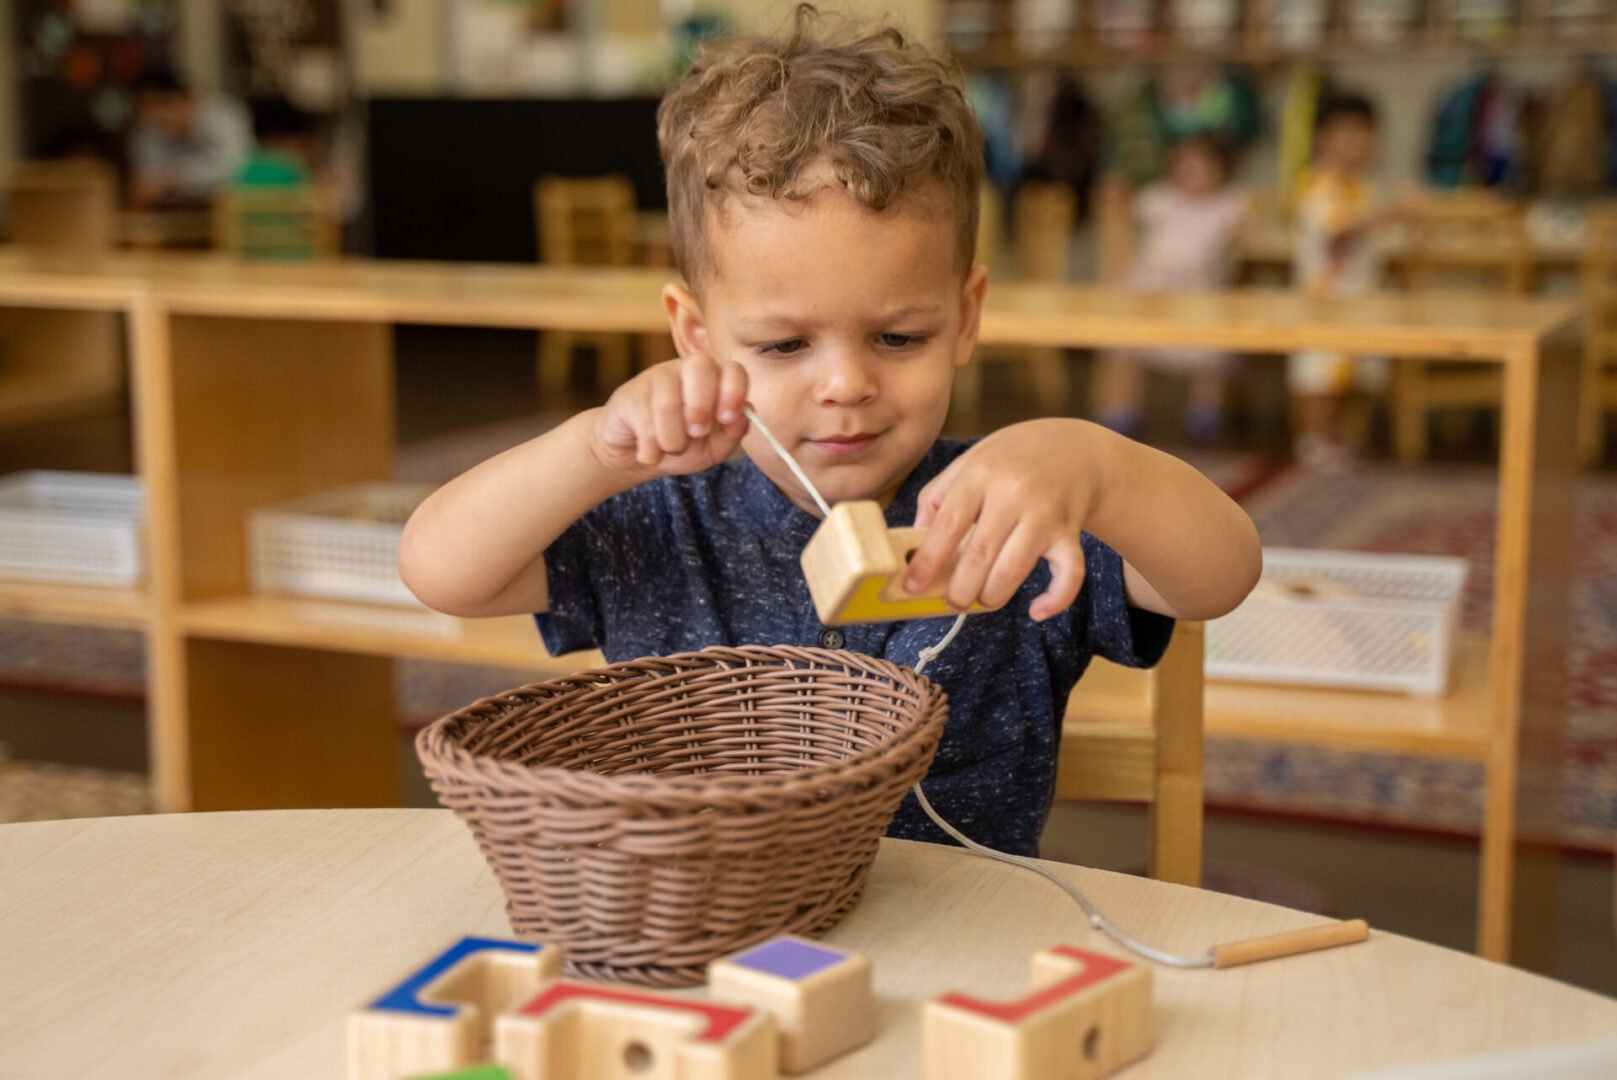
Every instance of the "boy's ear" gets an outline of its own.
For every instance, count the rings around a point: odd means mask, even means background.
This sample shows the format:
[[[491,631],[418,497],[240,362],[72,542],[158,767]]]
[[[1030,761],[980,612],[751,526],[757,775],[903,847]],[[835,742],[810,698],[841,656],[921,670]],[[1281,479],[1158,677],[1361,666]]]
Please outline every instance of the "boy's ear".
[[[988,271],[985,265],[977,264],[972,267],[962,291],[956,366],[963,366],[969,362],[973,354],[979,333],[981,314],[987,286]]]
[[[679,355],[683,357],[697,354],[708,355],[708,336],[704,317],[699,303],[693,295],[681,285],[671,283],[664,286],[662,298],[671,333]]]

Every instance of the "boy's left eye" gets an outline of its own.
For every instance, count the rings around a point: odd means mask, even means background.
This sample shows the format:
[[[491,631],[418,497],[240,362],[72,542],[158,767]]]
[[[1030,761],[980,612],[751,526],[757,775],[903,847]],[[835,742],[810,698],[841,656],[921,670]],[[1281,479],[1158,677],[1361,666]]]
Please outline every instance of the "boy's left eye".
[[[883,346],[889,348],[903,348],[924,344],[926,338],[920,335],[897,333],[885,333],[878,336],[878,342]]]

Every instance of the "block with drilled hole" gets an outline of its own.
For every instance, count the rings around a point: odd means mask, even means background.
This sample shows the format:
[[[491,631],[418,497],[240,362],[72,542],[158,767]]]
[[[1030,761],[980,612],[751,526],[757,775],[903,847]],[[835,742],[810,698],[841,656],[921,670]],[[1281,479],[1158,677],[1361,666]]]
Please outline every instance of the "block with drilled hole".
[[[777,1076],[775,1023],[771,1014],[751,1008],[563,979],[548,984],[530,1000],[505,1013],[497,1020],[494,1058],[518,1080],[610,1080],[638,1076],[677,1077],[681,1080],[773,1080]]]
[[[990,1002],[957,992],[925,1003],[922,1019],[923,1080],[981,1080],[984,1076],[1010,1080],[1090,1080],[1107,1075],[1149,1053],[1152,1044],[1151,975],[1143,966],[1102,954],[1063,946],[1037,953],[1032,964],[1032,992],[1016,1002]]]
[[[854,501],[836,504],[803,550],[801,563],[819,619],[828,626],[933,617],[954,614],[944,598],[959,553],[951,557],[926,588],[912,594],[903,588],[902,579],[909,560],[920,547],[928,530],[919,527],[888,528],[881,508],[875,501]],[[976,604],[969,609],[973,613],[995,609]]]

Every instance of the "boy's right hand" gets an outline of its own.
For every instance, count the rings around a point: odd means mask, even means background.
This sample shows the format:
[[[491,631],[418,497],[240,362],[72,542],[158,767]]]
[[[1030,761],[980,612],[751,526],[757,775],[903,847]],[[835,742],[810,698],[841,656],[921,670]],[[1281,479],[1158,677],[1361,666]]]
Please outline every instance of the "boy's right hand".
[[[733,361],[719,362],[699,353],[658,364],[624,383],[614,392],[597,417],[593,449],[604,467],[644,477],[696,473],[726,460],[734,451],[749,427],[742,411],[749,385],[745,367]]]

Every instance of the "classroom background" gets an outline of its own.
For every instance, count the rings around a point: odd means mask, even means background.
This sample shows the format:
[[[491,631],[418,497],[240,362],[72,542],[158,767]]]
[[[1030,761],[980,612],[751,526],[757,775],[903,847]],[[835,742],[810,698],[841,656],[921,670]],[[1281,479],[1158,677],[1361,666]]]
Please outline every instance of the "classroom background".
[[[465,703],[552,671],[531,628],[472,630],[413,606],[387,574],[386,539],[424,489],[600,400],[630,371],[673,354],[655,324],[575,314],[522,316],[523,283],[499,269],[604,265],[672,273],[653,123],[657,96],[707,34],[775,25],[788,9],[758,0],[16,0],[0,20],[0,151],[6,259],[127,259],[194,293],[190,321],[153,331],[135,294],[35,289],[22,262],[0,264],[0,822],[212,808],[432,802],[409,745],[416,729]],[[1149,329],[1077,348],[1001,335],[963,372],[948,430],[967,436],[1034,415],[1090,416],[1186,457],[1246,506],[1269,547],[1385,555],[1376,574],[1430,572],[1404,597],[1430,620],[1415,631],[1371,628],[1382,657],[1316,611],[1284,638],[1322,655],[1264,659],[1290,674],[1236,672],[1212,643],[1193,675],[1206,678],[1201,879],[1207,887],[1335,915],[1469,951],[1478,946],[1488,835],[1521,811],[1497,800],[1529,742],[1498,720],[1500,648],[1530,673],[1541,640],[1567,643],[1542,860],[1516,872],[1553,875],[1551,973],[1571,983],[1617,994],[1612,848],[1617,839],[1617,481],[1608,410],[1616,406],[1617,4],[1609,0],[849,0],[840,7],[889,13],[960,58],[988,143],[981,252],[995,290],[1069,283],[1164,295],[1162,311],[1193,328],[1154,344],[1148,302],[1114,317]],[[1288,353],[1333,348],[1298,331],[1284,298],[1307,289],[1294,275],[1320,104],[1353,98],[1371,107],[1374,150],[1361,171],[1368,198],[1401,210],[1363,235],[1385,324],[1423,329],[1384,335],[1389,374],[1343,387],[1322,442],[1308,442],[1307,402],[1288,376]],[[1564,379],[1522,409],[1574,432],[1578,460],[1565,620],[1502,632],[1495,588],[1517,545],[1498,538],[1528,488],[1503,472],[1501,353],[1582,312],[1575,396]],[[1099,784],[1097,798],[1059,801],[1043,843],[1047,858],[1145,872],[1154,812]],[[380,754],[359,789],[329,775],[270,785],[265,725],[302,712],[361,716],[369,731],[332,737]],[[91,501],[135,540],[76,580],[68,543],[8,562],[6,520],[54,502]],[[151,411],[141,349],[166,347],[178,372],[211,349],[235,357],[229,376],[197,377],[175,409]],[[1121,679],[1080,692],[1068,727],[1150,713],[1152,692]],[[292,416],[309,452],[266,463],[222,429]],[[292,457],[361,456],[372,485],[314,491],[321,470]],[[1152,246],[1217,196],[1226,210],[1189,255]],[[179,516],[141,532],[141,482]],[[453,290],[500,296],[461,320],[441,312]],[[1401,689],[1387,672],[1419,647],[1436,659]],[[331,310],[375,312],[329,333],[314,291],[330,288]],[[1234,288],[1277,290],[1227,310],[1201,298]],[[411,321],[412,288],[435,291],[439,313]],[[324,360],[363,354],[366,374],[339,378]],[[1195,341],[1196,319],[1221,326],[1222,344]],[[215,468],[209,448],[229,444],[243,459]],[[320,534],[319,523],[358,523],[362,536]],[[182,581],[167,598],[148,590],[154,573]],[[407,270],[367,279],[371,259]]]

